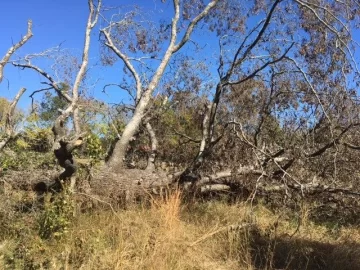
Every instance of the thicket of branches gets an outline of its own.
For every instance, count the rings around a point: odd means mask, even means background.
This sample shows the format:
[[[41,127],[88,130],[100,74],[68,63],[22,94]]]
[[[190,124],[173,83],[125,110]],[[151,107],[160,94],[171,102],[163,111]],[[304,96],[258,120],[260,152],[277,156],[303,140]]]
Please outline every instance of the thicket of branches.
[[[28,170],[27,165],[14,162],[16,156],[27,151],[35,165],[29,179],[39,180],[38,171],[56,164],[49,158],[49,153],[64,170],[36,187],[43,190],[62,188],[60,180],[76,179],[77,173],[86,167],[91,178],[92,192],[118,192],[148,189],[175,184],[194,192],[228,191],[237,192],[246,190],[252,199],[263,192],[278,191],[289,197],[294,192],[302,196],[324,193],[349,198],[360,195],[359,185],[360,145],[358,45],[352,34],[359,28],[360,2],[352,0],[334,1],[270,0],[250,1],[244,5],[237,0],[218,1],[186,0],[158,1],[169,14],[156,20],[158,9],[149,12],[137,7],[107,8],[102,1],[88,0],[89,15],[84,34],[83,53],[81,59],[73,56],[59,46],[39,53],[28,54],[18,58],[11,56],[32,37],[30,21],[27,35],[7,52],[0,63],[0,82],[5,64],[19,67],[22,72],[35,72],[41,76],[44,89],[29,89],[33,104],[31,113],[25,117],[14,108],[26,89],[21,89],[12,102],[4,100],[0,115],[2,126],[1,157],[2,179],[10,179],[14,172]],[[93,77],[89,64],[89,50],[94,42],[100,42],[99,60],[108,68],[122,68],[116,81],[102,82]],[[123,91],[131,101],[118,101],[114,104],[105,104],[89,93],[95,80],[95,88],[111,95],[111,91]],[[208,55],[203,40],[204,36],[211,36],[212,55]],[[53,61],[51,67],[39,65],[44,57]],[[77,165],[76,159],[88,159],[85,166]],[[91,40],[91,33],[100,34],[100,40]],[[84,175],[78,173],[78,179],[83,180]]]

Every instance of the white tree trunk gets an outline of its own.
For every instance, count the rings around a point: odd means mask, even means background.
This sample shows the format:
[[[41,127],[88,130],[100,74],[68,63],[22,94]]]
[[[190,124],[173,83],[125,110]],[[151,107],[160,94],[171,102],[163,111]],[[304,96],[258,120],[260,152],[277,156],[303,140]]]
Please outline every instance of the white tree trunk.
[[[185,33],[177,44],[177,40],[178,22],[180,18],[180,5],[179,0],[174,0],[174,8],[175,12],[171,26],[171,38],[167,49],[158,67],[147,88],[142,94],[140,99],[136,105],[136,108],[133,116],[130,121],[126,126],[120,139],[116,144],[112,155],[107,164],[111,171],[117,171],[123,168],[128,145],[129,145],[130,140],[134,135],[138,129],[142,121],[151,98],[154,91],[158,85],[173,54],[180,50],[189,39],[191,34],[198,22],[202,20],[215,6],[219,0],[213,0],[206,6],[202,12],[191,21]],[[141,84],[138,74],[127,56],[120,51],[120,49],[115,46],[110,35],[111,25],[110,26],[101,30],[107,40],[106,45],[121,59],[132,74],[136,82],[137,94],[137,98],[139,98],[139,91]]]

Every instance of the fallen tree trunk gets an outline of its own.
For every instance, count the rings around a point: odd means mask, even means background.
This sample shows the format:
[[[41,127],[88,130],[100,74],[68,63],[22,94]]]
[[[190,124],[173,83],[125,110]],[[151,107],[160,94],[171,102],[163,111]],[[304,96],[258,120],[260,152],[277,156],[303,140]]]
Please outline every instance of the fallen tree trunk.
[[[267,193],[292,190],[304,196],[307,194],[327,193],[340,194],[352,196],[360,196],[360,191],[350,187],[333,187],[328,185],[317,183],[307,183],[302,185],[295,183],[280,184],[272,181],[270,177],[263,172],[252,167],[240,167],[237,171],[227,170],[204,176],[194,182],[184,182],[180,187],[184,190],[196,190],[201,192],[218,191],[227,191],[232,190],[234,186],[246,188],[250,190],[255,189],[259,192]],[[160,189],[171,187],[179,186],[178,177],[181,176],[181,172],[173,174],[167,174],[163,171],[159,170],[155,171],[136,169],[123,169],[118,173],[111,171],[105,164],[89,170],[88,185],[88,192],[106,197],[119,198],[124,194],[147,193],[157,194]],[[49,188],[57,181],[69,179],[77,169],[76,162],[71,153],[77,146],[81,145],[82,141],[81,137],[77,137],[69,141],[60,141],[54,151],[59,161],[59,165],[64,168],[63,172],[57,174],[53,171],[45,171],[38,173],[30,173],[29,175],[23,172],[11,172],[1,177],[9,183],[17,181],[19,189],[30,190],[40,182],[45,182]],[[247,185],[243,180],[250,176],[258,178],[263,177],[268,181],[263,181],[255,186],[253,181],[251,186]]]

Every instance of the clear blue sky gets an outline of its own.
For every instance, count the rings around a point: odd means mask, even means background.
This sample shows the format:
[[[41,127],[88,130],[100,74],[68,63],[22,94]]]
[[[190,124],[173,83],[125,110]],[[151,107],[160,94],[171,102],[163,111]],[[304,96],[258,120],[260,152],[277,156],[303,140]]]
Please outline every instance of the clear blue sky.
[[[23,56],[30,53],[36,53],[55,46],[63,42],[62,47],[69,49],[77,55],[81,55],[84,38],[84,31],[88,15],[88,5],[87,0],[5,0],[1,2],[0,21],[0,31],[1,35],[0,48],[0,58],[4,55],[13,42],[18,42],[22,35],[26,34],[28,18],[33,20],[33,38],[21,48],[12,59],[16,59],[16,55]],[[0,97],[5,97],[11,100],[19,88],[26,87],[28,90],[19,103],[20,107],[25,108],[29,107],[31,100],[27,97],[32,91],[45,87],[39,83],[45,80],[33,71],[29,70],[19,70],[8,63],[5,69],[4,74],[4,79],[0,86]],[[109,97],[101,93],[102,86],[107,83],[113,83],[120,82],[122,74],[122,69],[118,67],[107,68],[99,66],[99,51],[98,32],[95,28],[92,35],[92,40],[90,58],[90,66],[97,65],[92,70],[92,76],[97,76],[100,80],[94,89],[94,94],[101,99],[109,100]],[[130,0],[103,0],[103,6],[141,5],[147,9],[159,8],[159,1],[155,0],[132,1]],[[111,95],[111,102],[119,102],[122,98],[120,90],[113,89]],[[169,1],[165,7],[172,3]],[[163,4],[160,8],[164,8]]]
[[[84,38],[84,30],[88,15],[88,7],[87,0],[2,0],[0,12],[0,56],[1,58],[13,42],[17,42],[26,31],[28,18],[33,20],[33,38],[18,51],[17,55],[25,55],[29,53],[36,53],[57,45],[63,42],[63,48],[68,48],[73,52],[80,56]],[[94,66],[91,72],[91,76],[100,80],[93,89],[94,94],[97,98],[112,102],[120,102],[125,94],[118,89],[109,89],[109,97],[101,92],[103,85],[107,83],[116,83],[120,82],[123,75],[122,70],[120,66],[106,67],[101,66],[99,62],[99,53],[98,30],[94,29],[92,37],[90,60],[90,67]],[[45,80],[33,71],[29,70],[21,71],[11,65],[7,65],[5,69],[3,82],[0,85],[0,97],[5,97],[11,100],[20,87],[26,87],[28,90],[18,105],[23,108],[28,108],[31,101],[27,96],[33,91],[44,87],[39,83]],[[135,1],[127,0],[103,0],[104,6],[140,5],[146,10],[161,9],[165,9],[164,15],[172,16],[171,1],[167,1],[166,4],[160,4],[158,0],[139,0]],[[201,30],[196,34],[196,39],[201,41],[202,45],[207,44],[206,51],[202,56],[218,51],[217,40],[211,40],[211,36],[201,35]],[[183,48],[183,51],[192,51],[191,43],[187,48]],[[359,32],[355,34],[355,39],[359,40]],[[171,14],[167,13],[171,10]]]
[[[22,35],[26,33],[28,19],[33,19],[33,38],[16,53],[22,55],[29,53],[35,53],[57,45],[61,42],[65,40],[64,47],[71,48],[80,48],[83,41],[84,26],[87,18],[87,1],[55,0],[14,0],[12,1],[2,1],[1,7],[0,24],[1,39],[0,46],[0,55],[2,56],[11,45],[19,40]],[[10,65],[7,65],[4,75],[5,79],[0,86],[0,96],[11,97],[16,90],[23,86],[27,87],[29,91],[33,90],[34,84],[39,81],[30,70],[24,71],[19,71]],[[22,101],[26,100],[23,97]]]

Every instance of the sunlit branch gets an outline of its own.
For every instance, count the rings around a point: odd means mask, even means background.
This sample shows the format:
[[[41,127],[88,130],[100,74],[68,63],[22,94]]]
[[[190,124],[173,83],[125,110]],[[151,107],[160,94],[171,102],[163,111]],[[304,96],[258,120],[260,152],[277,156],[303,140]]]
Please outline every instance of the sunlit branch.
[[[48,75],[50,74],[46,72],[38,67],[31,64],[30,63],[26,64],[21,64],[13,62],[13,65],[17,67],[23,68],[27,68],[32,69],[39,73],[40,74],[48,80],[49,80],[51,87],[56,91],[58,95],[64,98],[67,102],[71,103],[72,101],[72,97],[71,97],[65,92],[61,90],[61,89],[55,81],[52,76]]]
[[[231,75],[234,68],[242,63],[243,61],[258,43],[262,37],[265,31],[270,23],[273,13],[278,4],[282,1],[280,0],[276,0],[272,6],[264,22],[262,27],[257,36],[247,49],[245,51],[242,55],[240,59],[237,59],[238,56],[240,52],[240,48],[239,48],[234,57],[233,63],[227,74],[228,79]],[[257,28],[257,26],[253,29],[254,32]],[[261,21],[258,25],[259,27],[262,23]]]
[[[11,47],[0,61],[0,83],[2,82],[3,76],[3,69],[10,59],[10,58],[15,52],[17,50],[21,47],[33,36],[32,29],[32,22],[30,19],[28,22],[28,26],[27,33],[20,41]]]
[[[101,31],[104,35],[107,41],[105,44],[108,47],[121,59],[127,68],[131,73],[136,83],[136,96],[135,101],[138,102],[141,97],[142,91],[142,85],[140,77],[135,68],[130,61],[130,60],[125,54],[121,52],[113,42],[113,41],[110,35],[110,29],[112,29],[108,27],[101,30]]]
[[[194,28],[198,23],[201,20],[210,12],[210,10],[214,8],[219,1],[220,0],[212,0],[199,15],[196,16],[190,23],[183,37],[179,43],[177,45],[173,47],[172,52],[174,53],[181,49],[184,44],[188,41],[194,29]],[[174,0],[174,2],[175,7],[177,6],[179,9],[179,5],[178,0]],[[177,22],[176,15],[174,19],[174,21],[175,19],[177,24]],[[177,4],[175,4],[176,3],[177,1]],[[172,33],[174,30],[173,28],[173,30]]]
[[[307,84],[316,98],[319,104],[320,105],[325,116],[328,120],[331,125],[332,122],[317,92],[312,84],[309,79],[307,75],[294,59],[290,57],[286,57],[286,59],[290,60],[296,67],[301,73]]]
[[[294,43],[292,43],[280,57],[274,60],[266,62],[266,63],[259,68],[254,71],[250,74],[248,75],[244,78],[238,81],[231,82],[231,81],[225,84],[226,85],[233,85],[240,84],[246,81],[255,77],[259,72],[263,70],[270,65],[272,65],[283,60],[292,47],[293,47]]]

